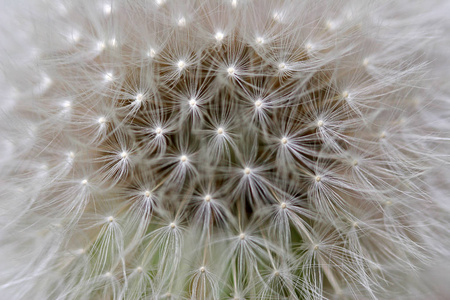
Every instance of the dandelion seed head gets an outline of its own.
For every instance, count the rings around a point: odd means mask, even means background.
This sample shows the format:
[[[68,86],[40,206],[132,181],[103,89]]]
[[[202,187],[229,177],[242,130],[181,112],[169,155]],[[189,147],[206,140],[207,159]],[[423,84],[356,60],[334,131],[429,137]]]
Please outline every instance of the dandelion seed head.
[[[177,66],[180,71],[184,69],[186,66],[186,62],[184,60],[180,60],[179,62],[178,60]]]
[[[223,128],[221,127],[220,126],[217,130],[217,134],[222,135],[224,132]]]
[[[188,161],[188,157],[186,155],[182,155],[180,158],[180,160],[183,164],[184,163]]]
[[[243,171],[245,175],[249,175],[251,173],[251,169],[247,167],[246,168],[245,167]]]

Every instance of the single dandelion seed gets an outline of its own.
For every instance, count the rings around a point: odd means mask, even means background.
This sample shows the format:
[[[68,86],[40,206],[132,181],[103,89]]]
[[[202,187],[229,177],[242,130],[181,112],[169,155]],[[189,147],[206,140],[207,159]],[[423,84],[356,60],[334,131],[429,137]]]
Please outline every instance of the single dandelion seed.
[[[109,4],[104,4],[103,7],[103,11],[105,15],[107,15],[111,14],[112,10],[112,6]]]
[[[221,32],[217,32],[214,37],[215,37],[215,39],[219,42],[223,40],[224,36],[225,35]]]
[[[183,17],[181,17],[178,21],[178,26],[183,27],[186,25],[186,19]]]
[[[191,98],[189,102],[189,104],[191,107],[195,107],[197,105],[197,101],[193,98]]]
[[[101,41],[99,41],[98,43],[97,41],[96,47],[97,51],[103,51],[105,48],[106,47],[105,42]]]
[[[110,46],[115,47],[117,46],[117,40],[114,38],[110,40],[109,43]]]
[[[62,107],[67,109],[71,107],[71,101],[65,101],[62,103]]]
[[[326,27],[328,30],[332,30],[336,29],[336,23],[333,21],[327,21],[326,23]]]
[[[227,70],[227,72],[229,76],[233,76],[235,73],[235,68],[233,67],[228,67]]]
[[[273,20],[277,22],[281,21],[281,14],[277,12],[274,12],[272,16]]]
[[[153,48],[149,48],[151,49],[147,52],[147,56],[151,58],[154,58],[156,56],[156,52]]]
[[[362,60],[364,61],[362,63],[364,67],[367,67],[369,64],[369,60],[370,59],[366,58]]]
[[[181,60],[177,63],[177,66],[180,71],[184,69],[186,66],[186,65],[185,61]]]
[[[265,43],[265,42],[264,38],[260,37],[257,37],[255,40],[255,42],[259,45],[261,45]]]
[[[75,156],[74,151],[73,153],[72,151],[68,153],[67,158],[68,161],[71,162],[74,160]]]
[[[135,100],[138,102],[142,102],[142,101],[144,97],[145,96],[141,93],[140,93],[136,95]]]
[[[104,76],[104,80],[107,82],[109,82],[113,80],[113,73],[111,72],[107,72]]]
[[[164,4],[166,1],[167,0],[155,0],[156,5],[160,6]]]

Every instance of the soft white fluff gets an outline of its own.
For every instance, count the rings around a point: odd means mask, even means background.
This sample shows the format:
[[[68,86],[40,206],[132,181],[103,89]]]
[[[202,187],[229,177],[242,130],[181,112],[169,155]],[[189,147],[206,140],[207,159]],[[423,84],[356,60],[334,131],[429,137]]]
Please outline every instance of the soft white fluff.
[[[450,257],[449,209],[450,73],[448,5],[445,1],[233,0],[67,0],[56,1],[32,0],[2,1],[1,58],[0,186],[0,299],[399,299],[439,299],[446,292],[422,276],[436,275],[436,264]]]

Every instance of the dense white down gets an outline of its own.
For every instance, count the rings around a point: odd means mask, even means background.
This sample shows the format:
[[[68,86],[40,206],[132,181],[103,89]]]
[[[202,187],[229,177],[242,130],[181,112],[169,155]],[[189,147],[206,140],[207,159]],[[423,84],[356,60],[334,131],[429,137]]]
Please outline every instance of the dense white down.
[[[436,285],[439,263],[450,256],[449,230],[450,46],[447,1],[203,0],[126,0],[2,1],[0,64],[1,68],[0,177],[0,299],[13,299],[414,299],[445,299],[445,287]]]

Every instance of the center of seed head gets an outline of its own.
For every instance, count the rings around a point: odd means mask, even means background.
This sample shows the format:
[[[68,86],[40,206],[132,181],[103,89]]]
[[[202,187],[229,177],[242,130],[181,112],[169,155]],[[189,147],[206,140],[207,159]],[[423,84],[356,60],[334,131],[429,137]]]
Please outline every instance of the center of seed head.
[[[205,202],[210,202],[211,201],[211,197],[209,194],[205,196],[204,199]]]
[[[195,107],[197,103],[198,102],[194,99],[191,99],[189,102],[189,103],[191,107]]]
[[[155,130],[155,133],[158,134],[158,135],[162,133],[162,128],[161,127],[157,127]]]
[[[283,144],[287,144],[288,141],[286,137],[285,139],[284,136],[281,140],[282,145]]]
[[[217,133],[220,135],[224,133],[224,132],[223,128],[219,127],[217,130]]]
[[[251,173],[251,169],[247,167],[244,169],[244,174],[249,175]]]
[[[254,103],[257,108],[258,108],[262,105],[262,101],[259,99],[254,102],[256,103]]]
[[[233,67],[229,67],[228,69],[227,67],[227,72],[230,76],[234,75],[235,71],[235,68]]]
[[[144,192],[144,196],[148,198],[149,196],[150,198],[151,192],[147,190]]]
[[[182,155],[180,158],[181,163],[182,162],[186,162],[188,159],[186,155]]]

